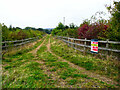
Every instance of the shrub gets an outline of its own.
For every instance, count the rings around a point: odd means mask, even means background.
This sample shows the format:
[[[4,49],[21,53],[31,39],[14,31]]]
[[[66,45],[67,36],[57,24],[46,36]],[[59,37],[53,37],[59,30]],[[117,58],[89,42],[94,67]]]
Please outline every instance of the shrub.
[[[108,26],[103,24],[104,23],[94,23],[90,25],[86,24],[85,24],[78,28],[78,36],[79,34],[78,38],[82,38],[93,39],[97,39],[102,37],[106,37],[105,31],[106,33]]]

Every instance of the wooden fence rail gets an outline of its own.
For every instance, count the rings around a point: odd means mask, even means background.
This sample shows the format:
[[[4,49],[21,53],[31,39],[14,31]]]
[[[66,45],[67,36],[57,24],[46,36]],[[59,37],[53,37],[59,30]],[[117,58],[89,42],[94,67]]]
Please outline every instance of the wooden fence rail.
[[[91,45],[87,45],[86,42],[89,42],[90,44],[91,40],[87,40],[86,38],[84,39],[79,39],[67,37],[59,36],[54,36],[57,37],[59,39],[60,39],[66,43],[67,43],[67,45],[75,49],[83,52],[87,52],[90,53],[90,49],[89,51],[86,51],[86,48],[91,48]],[[100,44],[101,43],[105,44],[105,47],[101,47],[99,46],[98,49],[99,50],[106,51],[106,54],[102,53],[99,52],[100,55],[107,55],[108,58],[108,54],[109,50],[111,52],[117,53],[119,58],[120,53],[120,48],[118,49],[109,48],[109,44],[120,45],[120,42],[113,41],[109,41],[108,39],[105,41],[98,40],[99,45]],[[78,46],[84,47],[82,48],[84,49],[79,49]],[[85,42],[81,44],[82,43],[75,42],[78,41]]]
[[[24,45],[25,44],[36,40],[40,38],[39,37],[36,37],[32,38],[24,39],[20,40],[10,41],[5,41],[1,43],[3,44],[2,47],[3,49],[8,47],[17,46]]]
[[[80,46],[91,48],[91,46],[82,44],[74,43],[76,41],[84,41],[86,43],[87,42],[91,42],[91,40],[87,40],[86,38],[84,39],[78,39],[66,37],[58,36],[57,37],[67,43]],[[106,48],[100,47],[97,48],[99,49],[108,51],[119,52],[120,52],[120,50],[108,48],[109,43],[116,44],[120,44],[120,42],[110,41],[98,41],[98,43],[106,43]],[[72,39],[72,43],[71,41]],[[65,40],[66,39],[68,40]]]
[[[64,42],[75,45],[86,47],[91,48],[91,46],[82,44],[74,43],[73,42],[62,39]],[[109,51],[118,52],[120,52],[120,50],[112,49],[108,48],[98,47],[98,49]]]

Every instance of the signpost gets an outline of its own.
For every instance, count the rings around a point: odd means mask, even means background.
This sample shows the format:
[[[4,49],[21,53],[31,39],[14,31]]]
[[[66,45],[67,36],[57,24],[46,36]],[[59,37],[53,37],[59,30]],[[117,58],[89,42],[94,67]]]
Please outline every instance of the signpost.
[[[91,39],[91,52],[94,53],[98,53],[98,39]]]

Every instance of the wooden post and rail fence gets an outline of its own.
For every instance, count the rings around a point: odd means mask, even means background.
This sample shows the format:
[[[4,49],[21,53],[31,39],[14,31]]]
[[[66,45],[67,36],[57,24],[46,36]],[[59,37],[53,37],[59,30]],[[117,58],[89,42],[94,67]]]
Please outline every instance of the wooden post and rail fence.
[[[10,41],[3,41],[2,44],[2,49],[6,49],[10,47],[15,47],[23,45],[27,43],[29,43],[35,41],[39,39],[39,37],[35,37],[33,38],[29,38],[20,40]]]
[[[29,43],[36,41],[40,38],[38,35],[37,37],[29,38],[20,40],[10,41],[2,41],[2,48],[1,46],[2,50],[0,54],[2,54],[2,56],[7,52],[11,50],[12,49],[20,48],[18,47],[26,44]],[[43,35],[41,36],[44,37],[47,35],[45,34]]]
[[[90,52],[91,44],[91,40],[87,40],[87,38],[83,39],[79,39],[67,37],[59,36],[54,36],[57,37],[59,39],[60,39],[66,43],[67,43],[67,45],[73,48],[82,52],[84,52],[84,54],[88,53],[92,53]],[[118,57],[116,58],[120,59],[120,46],[120,42],[113,41],[109,41],[109,39],[105,40],[107,41],[98,40],[99,45],[98,50],[99,50],[98,54],[105,56],[106,56],[107,60],[108,59],[110,55],[109,56],[109,52],[112,53],[117,53],[117,55]],[[115,48],[108,47],[111,45],[109,44],[116,45],[119,47],[119,48],[115,49]],[[80,47],[83,47],[83,49],[78,48]],[[101,46],[104,44],[104,47]],[[89,46],[88,44],[89,42]],[[103,52],[100,52],[101,51]]]

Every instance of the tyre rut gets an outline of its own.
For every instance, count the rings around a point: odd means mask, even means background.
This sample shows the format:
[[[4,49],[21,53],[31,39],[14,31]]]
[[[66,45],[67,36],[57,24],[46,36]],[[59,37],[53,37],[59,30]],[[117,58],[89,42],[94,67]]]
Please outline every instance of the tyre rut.
[[[49,37],[49,42],[47,46],[49,52],[55,56],[59,59],[64,62],[67,62],[70,66],[71,67],[75,68],[81,71],[81,73],[88,75],[90,77],[92,77],[104,82],[106,82],[108,84],[116,84],[114,85],[119,84],[117,82],[113,80],[108,78],[95,73],[88,71],[84,68],[78,66],[66,60],[52,52],[50,48],[51,47],[50,44],[51,46],[50,42],[50,38]],[[117,86],[116,85],[116,87],[117,87]]]

